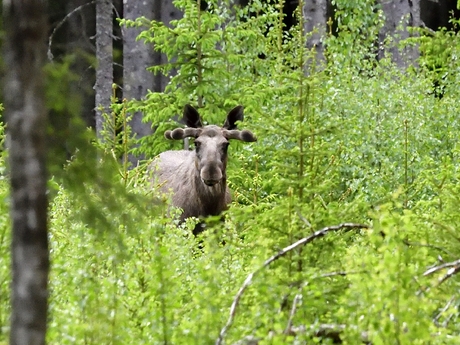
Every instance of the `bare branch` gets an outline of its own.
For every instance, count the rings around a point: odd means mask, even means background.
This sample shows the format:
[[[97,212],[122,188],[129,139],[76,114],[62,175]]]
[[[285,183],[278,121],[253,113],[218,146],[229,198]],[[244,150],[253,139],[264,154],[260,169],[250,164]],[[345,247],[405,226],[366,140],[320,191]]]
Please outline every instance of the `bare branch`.
[[[315,278],[324,278],[338,276],[345,276],[349,275],[358,274],[367,273],[366,269],[361,271],[349,271],[351,272],[342,271],[332,272],[321,274]]]
[[[431,36],[435,36],[436,32],[436,31],[430,28],[422,21],[421,20],[420,27],[426,30],[426,33],[430,34]]]
[[[423,275],[426,276],[441,270],[452,267],[457,269],[458,271],[460,264],[460,259],[457,260],[452,262],[445,263],[441,265],[433,267],[425,271]],[[455,271],[454,273],[456,273]]]
[[[358,229],[369,228],[369,226],[364,224],[347,223],[334,226],[326,227],[313,233],[313,234],[298,241],[286,247],[265,261],[262,266],[255,271],[249,274],[235,296],[230,308],[229,317],[226,324],[221,330],[218,338],[215,344],[217,345],[221,345],[228,330],[231,326],[235,317],[238,305],[243,294],[252,281],[255,275],[271,264],[273,262],[287,254],[289,252],[301,246],[309,243],[316,239],[324,236],[329,232],[341,230],[350,231],[354,229]]]
[[[294,298],[289,316],[288,322],[286,327],[283,333],[288,335],[292,328],[292,323],[295,313],[296,312],[298,303],[300,303],[302,296],[301,294],[297,294]]]
[[[441,318],[442,314],[446,312],[448,308],[452,305],[452,302],[454,302],[456,298],[455,296],[454,296],[450,298],[450,299],[447,303],[435,317],[433,320],[434,324],[439,327],[440,326],[441,326],[439,323],[439,319]],[[443,324],[442,327],[446,327],[447,325],[446,323],[444,326]]]
[[[438,286],[451,277],[460,271],[460,266],[458,266],[450,268],[447,272],[443,277],[439,278],[438,282]]]
[[[66,15],[56,26],[50,36],[48,42],[48,47],[47,56],[50,61],[54,61],[53,60],[54,57],[51,51],[52,42],[55,34],[58,29],[65,23],[68,18],[85,7],[89,5],[95,4],[95,0],[77,7]]]
[[[311,223],[298,211],[300,210],[297,210],[297,213],[300,219],[310,228],[312,227]]]
[[[440,265],[436,266],[430,268],[424,272],[423,276],[427,276],[434,273],[444,269],[449,268],[446,274],[439,278],[438,277],[438,282],[437,286],[441,285],[441,284],[454,275],[460,271],[460,259],[457,260],[452,262],[450,262],[444,263]],[[425,293],[431,289],[429,287],[424,290]]]

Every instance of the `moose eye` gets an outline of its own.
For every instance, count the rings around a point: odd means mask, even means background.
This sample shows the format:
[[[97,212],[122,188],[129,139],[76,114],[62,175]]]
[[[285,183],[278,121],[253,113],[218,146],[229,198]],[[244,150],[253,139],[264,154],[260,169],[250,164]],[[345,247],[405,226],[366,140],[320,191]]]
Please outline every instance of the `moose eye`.
[[[197,141],[194,142],[195,148],[196,150],[200,150],[199,149],[201,145],[201,143]]]
[[[222,150],[225,152],[227,152],[227,150],[229,146],[230,143],[228,142],[224,143],[222,145]]]

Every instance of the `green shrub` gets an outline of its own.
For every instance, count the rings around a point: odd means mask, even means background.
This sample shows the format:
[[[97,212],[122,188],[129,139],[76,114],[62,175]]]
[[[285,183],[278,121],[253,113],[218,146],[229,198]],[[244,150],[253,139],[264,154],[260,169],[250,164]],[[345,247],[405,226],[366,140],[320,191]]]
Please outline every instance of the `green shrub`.
[[[144,166],[129,170],[116,159],[127,152],[123,133],[104,147],[105,153],[77,152],[67,166],[62,178],[55,178],[55,194],[50,207],[50,239],[52,260],[49,333],[49,344],[126,344],[215,344],[223,327],[224,344],[242,344],[257,340],[259,344],[293,344],[330,343],[339,336],[343,343],[356,344],[367,340],[375,344],[455,344],[459,342],[456,262],[460,254],[458,249],[459,201],[458,94],[455,73],[445,80],[443,97],[436,97],[429,64],[420,59],[420,67],[402,71],[387,60],[377,61],[374,52],[374,38],[382,24],[381,13],[370,2],[363,12],[351,11],[349,1],[336,1],[338,32],[326,38],[326,65],[311,64],[314,52],[306,50],[301,24],[283,33],[281,1],[269,5],[254,0],[247,9],[230,8],[213,0],[208,2],[210,11],[199,11],[196,1],[175,1],[185,14],[183,19],[171,22],[171,27],[141,19],[125,25],[148,25],[141,37],[169,56],[171,63],[151,68],[155,73],[175,73],[164,93],[150,93],[145,102],[131,101],[113,108],[121,117],[132,110],[143,111],[156,128],[155,135],[142,139],[139,149],[151,158],[164,150],[181,146],[163,139],[163,131],[178,125],[171,120],[187,102],[198,106],[207,123],[221,123],[227,110],[239,103],[245,106],[246,121],[239,127],[253,130],[260,140],[252,145],[231,144],[228,177],[234,200],[223,222],[209,222],[208,229],[197,239],[191,235],[195,220],[178,225],[176,212],[168,213],[168,203],[149,186]],[[348,229],[315,236],[318,229],[349,222],[367,224],[370,228]],[[1,300],[0,321],[6,322],[9,302]],[[313,235],[309,243],[287,251],[289,245]],[[0,236],[0,243],[6,250],[9,233]],[[98,163],[88,167],[88,156]],[[7,276],[7,266],[1,264],[0,270]],[[4,279],[0,289],[8,288]]]

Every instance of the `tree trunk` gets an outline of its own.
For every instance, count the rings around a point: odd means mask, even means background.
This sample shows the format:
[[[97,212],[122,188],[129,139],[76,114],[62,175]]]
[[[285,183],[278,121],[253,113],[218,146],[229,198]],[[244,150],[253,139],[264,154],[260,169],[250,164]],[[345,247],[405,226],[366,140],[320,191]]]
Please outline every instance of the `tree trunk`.
[[[44,344],[46,332],[49,261],[47,226],[47,207],[46,140],[47,118],[43,91],[44,85],[42,71],[46,56],[47,24],[45,3],[41,0],[3,1],[3,17],[6,33],[6,43],[4,52],[6,71],[4,88],[5,106],[5,116],[8,124],[10,173],[11,179],[11,215],[13,224],[12,245],[12,309],[10,339],[12,345],[26,345]]]
[[[156,75],[146,70],[147,67],[158,65],[166,63],[166,55],[154,51],[152,46],[147,45],[142,41],[136,41],[137,37],[142,30],[138,28],[123,28],[123,50],[124,54],[123,63],[123,97],[129,100],[134,99],[140,100],[147,94],[147,90],[150,89],[155,92],[163,92],[169,81],[170,76]],[[135,19],[144,15],[147,19],[154,19],[169,24],[171,20],[180,18],[182,13],[168,0],[153,0],[149,2],[135,2],[125,1],[123,9],[125,19]],[[138,112],[134,114],[130,124],[133,134],[138,138],[148,135],[152,133],[151,124],[142,122],[142,113]],[[145,158],[141,156],[137,157],[129,154],[129,160],[132,166],[136,166],[139,160]]]
[[[95,81],[95,71],[91,67],[89,59],[86,57],[94,54],[94,45],[90,38],[95,36],[95,7],[90,0],[69,0],[66,5],[66,13],[72,13],[67,20],[67,31],[65,37],[65,46],[66,54],[72,54],[76,56],[75,60],[71,67],[71,71],[79,77],[78,81],[70,85],[73,94],[78,95],[80,102],[79,107],[80,113],[79,115],[83,120],[87,127],[95,128],[95,97],[93,88]]]
[[[103,130],[109,131],[114,128],[105,124],[103,114],[110,114],[110,109],[112,92],[113,74],[113,61],[112,28],[112,2],[109,0],[96,0],[96,52],[97,64],[95,90],[96,122],[96,131],[99,139],[103,139],[101,135]]]
[[[159,64],[159,53],[154,52],[153,47],[140,40],[135,40],[143,29],[135,27],[125,27],[122,29],[123,39],[123,97],[128,100],[134,99],[141,100],[146,96],[148,89],[155,91],[161,91],[161,80],[146,69],[155,64]],[[159,0],[139,2],[135,1],[124,1],[123,6],[123,10],[124,18],[133,20],[144,15],[149,20],[160,18]],[[148,135],[152,133],[151,124],[142,122],[142,112],[136,112],[133,116],[129,124],[136,138],[140,138]],[[129,154],[129,161],[133,166],[137,165],[138,160],[145,157],[136,157]]]
[[[155,0],[157,1],[161,1],[161,21],[166,25],[170,25],[171,20],[178,20],[182,18],[182,12],[175,7],[171,0]],[[169,75],[165,76],[161,75],[161,84],[160,91],[164,91],[165,87],[168,85],[170,78],[176,74],[176,70],[172,70]],[[165,54],[162,53],[160,63],[164,64],[168,62]]]
[[[408,27],[418,27],[420,24],[420,0],[379,0],[385,16],[385,22],[384,26],[379,34],[379,59],[384,58],[390,52],[392,61],[397,64],[400,68],[405,69],[410,65],[415,64],[419,54],[418,47],[406,47],[401,50],[397,47],[400,41],[406,39],[410,36]],[[385,40],[390,37],[392,38],[390,43],[386,45]]]
[[[308,35],[306,43],[307,49],[315,51],[316,61],[317,64],[324,61],[324,49],[323,40],[326,33],[327,0],[304,0],[299,2],[299,6],[302,6],[303,24],[303,28],[304,34]],[[311,63],[306,64],[311,66]]]

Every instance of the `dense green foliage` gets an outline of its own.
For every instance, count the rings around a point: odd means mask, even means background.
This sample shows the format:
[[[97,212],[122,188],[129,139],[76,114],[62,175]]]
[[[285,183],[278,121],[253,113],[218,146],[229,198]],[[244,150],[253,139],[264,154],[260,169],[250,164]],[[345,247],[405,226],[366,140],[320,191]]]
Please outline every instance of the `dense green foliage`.
[[[283,31],[281,2],[270,6],[256,0],[246,9],[231,9],[208,0],[209,10],[203,13],[194,1],[183,0],[174,2],[185,12],[184,18],[173,22],[171,27],[142,19],[122,25],[148,25],[141,37],[170,57],[171,64],[152,67],[154,73],[175,71],[165,93],[150,93],[146,101],[114,105],[121,128],[127,111],[142,110],[157,129],[156,135],[142,139],[139,149],[151,157],[170,147],[179,148],[181,144],[165,142],[162,131],[178,125],[170,119],[179,114],[185,102],[197,105],[208,123],[222,123],[226,111],[239,103],[245,106],[245,121],[239,127],[251,129],[260,139],[254,144],[231,143],[228,177],[235,199],[223,223],[212,224],[199,240],[191,236],[192,220],[182,226],[166,215],[167,203],[161,202],[146,180],[143,167],[129,171],[115,159],[126,150],[126,136],[113,139],[103,144],[102,167],[84,165],[89,155],[75,154],[62,176],[49,186],[54,192],[50,209],[52,269],[48,342],[54,344],[214,344],[229,317],[231,303],[247,276],[261,267],[265,260],[285,247],[323,227],[349,222],[369,224],[369,229],[332,232],[284,255],[259,271],[242,295],[225,336],[225,344],[247,344],[251,338],[261,344],[300,344],[329,343],[339,330],[342,343],[358,344],[365,338],[375,344],[459,344],[460,338],[458,279],[452,266],[423,275],[430,268],[459,259],[460,175],[458,136],[460,129],[458,38],[452,31],[418,38],[422,53],[418,68],[401,71],[388,60],[376,61],[374,42],[383,18],[370,0],[367,12],[350,11],[347,1],[336,1],[338,34],[327,38],[326,63],[316,63],[314,53],[305,49],[302,21],[288,32]],[[6,338],[8,311],[8,229],[6,180],[0,180],[0,244],[3,255],[0,270],[0,342]],[[450,46],[442,61],[433,55],[440,43]],[[325,336],[325,325],[333,325],[334,331]],[[441,75],[433,70],[433,63],[443,67]]]

